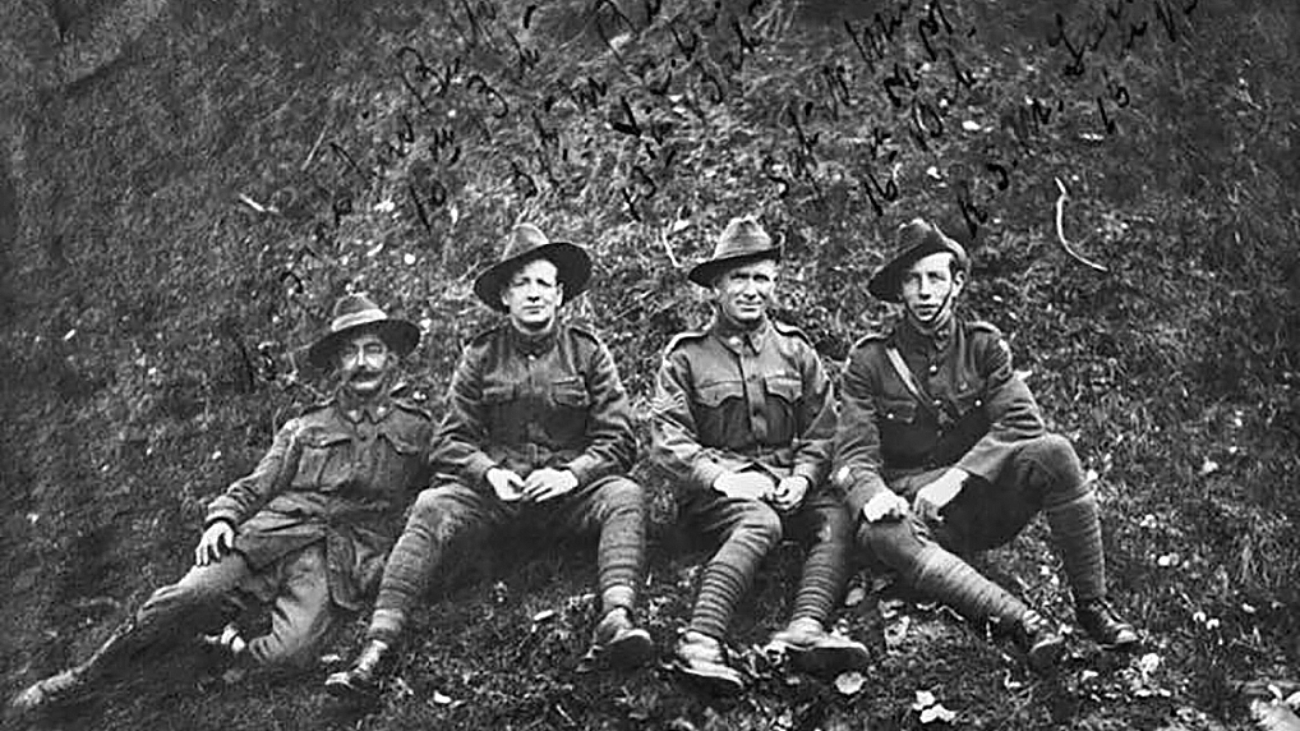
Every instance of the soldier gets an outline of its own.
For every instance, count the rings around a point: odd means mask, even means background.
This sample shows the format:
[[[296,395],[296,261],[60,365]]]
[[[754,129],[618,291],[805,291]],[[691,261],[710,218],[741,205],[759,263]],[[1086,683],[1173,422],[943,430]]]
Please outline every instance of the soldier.
[[[996,327],[959,318],[956,307],[970,268],[965,248],[920,218],[900,228],[899,252],[873,276],[867,289],[879,299],[903,305],[903,321],[887,335],[868,335],[852,349],[842,381],[842,408],[835,446],[835,480],[845,486],[850,510],[859,520],[857,543],[894,569],[916,590],[952,606],[972,622],[990,621],[1010,634],[1036,671],[1052,667],[1063,648],[1063,638],[1044,618],[955,555],[997,546],[1011,540],[1040,510],[1045,513],[1074,595],[1076,618],[1089,635],[1104,647],[1133,648],[1139,639],[1132,626],[1121,620],[1106,599],[1103,550],[1096,498],[1070,442],[1046,431],[1038,405],[1011,365],[1009,348]]]
[[[80,696],[142,651],[178,637],[217,631],[245,598],[254,597],[273,604],[269,633],[244,642],[228,625],[221,642],[238,657],[265,664],[305,665],[315,661],[318,649],[343,610],[355,610],[373,590],[396,531],[391,528],[412,495],[428,481],[428,449],[435,427],[426,412],[391,395],[400,359],[416,348],[421,333],[413,323],[388,317],[366,295],[343,296],[336,305],[329,333],[310,346],[307,358],[320,369],[332,369],[338,378],[334,398],[285,423],[253,473],[236,481],[209,505],[203,533],[194,553],[194,567],[178,582],[160,589],[84,663],[33,684],[11,702],[20,713],[50,707]]]
[[[865,666],[870,658],[864,645],[826,632],[826,624],[846,581],[852,524],[840,497],[827,490],[830,445],[836,423],[831,382],[816,351],[800,329],[768,317],[779,273],[780,249],[753,218],[732,219],[719,238],[712,258],[689,271],[690,280],[712,292],[716,315],[707,330],[677,334],[668,345],[657,378],[652,425],[654,462],[672,475],[682,515],[692,526],[722,543],[704,569],[690,623],[677,644],[673,668],[719,693],[742,692],[746,678],[729,663],[723,641],[737,601],[747,590],[761,560],[788,531],[809,545],[789,626],[773,635],[770,647],[787,652],[794,668],[823,675]]]
[[[643,565],[645,500],[641,487],[626,476],[635,459],[636,446],[629,401],[609,351],[594,333],[559,320],[558,309],[585,290],[592,266],[586,250],[572,243],[552,242],[534,225],[521,224],[509,234],[501,260],[477,278],[474,290],[485,305],[509,315],[505,323],[474,338],[465,350],[449,387],[448,408],[433,459],[440,478],[418,497],[385,572],[364,647],[349,670],[330,675],[325,686],[334,695],[354,701],[373,700],[389,667],[392,649],[407,624],[411,608],[443,561],[466,543],[529,525],[559,534],[598,533],[597,559],[602,617],[595,628],[589,657],[612,666],[631,667],[648,662],[654,650],[649,633],[634,625],[634,600]]]

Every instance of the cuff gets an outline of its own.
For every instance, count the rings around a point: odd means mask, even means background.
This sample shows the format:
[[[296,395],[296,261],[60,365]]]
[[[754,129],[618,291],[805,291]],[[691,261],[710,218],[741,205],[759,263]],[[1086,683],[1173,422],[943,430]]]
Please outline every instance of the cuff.
[[[815,465],[807,464],[797,464],[792,471],[791,476],[805,478],[808,482],[808,487],[810,493],[819,485],[819,475],[820,471]]]
[[[209,512],[204,522],[204,529],[210,527],[217,522],[227,522],[233,529],[237,529],[239,524],[238,516],[235,511],[228,509],[217,509]]]
[[[719,464],[710,460],[703,460],[695,466],[693,473],[694,478],[703,489],[710,490],[716,479],[727,472],[726,468]]]
[[[486,474],[489,470],[498,466],[497,463],[485,454],[481,453],[472,456],[465,470],[469,483],[476,486],[484,484],[486,480]]]
[[[598,460],[588,455],[580,455],[567,463],[566,468],[574,475],[578,482],[579,487],[585,486],[591,481],[593,472],[597,464]]]

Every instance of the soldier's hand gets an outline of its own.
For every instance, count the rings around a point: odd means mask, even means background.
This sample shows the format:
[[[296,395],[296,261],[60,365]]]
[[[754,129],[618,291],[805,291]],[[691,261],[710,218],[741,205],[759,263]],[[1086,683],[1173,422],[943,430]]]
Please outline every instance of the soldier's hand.
[[[731,498],[764,501],[772,498],[775,490],[775,484],[771,477],[760,472],[750,471],[742,472],[727,472],[717,478],[712,485],[713,489]]]
[[[493,467],[486,472],[485,478],[499,499],[506,502],[513,502],[522,499],[524,495],[524,480],[514,471],[498,467]]]
[[[886,520],[900,520],[907,514],[909,508],[906,499],[889,490],[884,490],[873,497],[862,507],[862,516],[868,523],[874,523]]]
[[[782,478],[777,484],[772,502],[779,512],[789,512],[795,509],[801,504],[811,485],[807,477],[800,476],[790,476]]]
[[[567,493],[577,487],[579,481],[571,471],[548,468],[542,468],[532,471],[524,482],[523,492],[525,498],[538,502],[543,502]]]
[[[216,563],[233,548],[235,529],[230,523],[224,520],[218,520],[206,528],[195,550],[195,566],[205,566]]]
[[[959,494],[963,487],[968,476],[965,471],[954,468],[947,471],[936,480],[922,487],[914,498],[913,510],[927,522],[936,523],[942,523],[941,510]]]

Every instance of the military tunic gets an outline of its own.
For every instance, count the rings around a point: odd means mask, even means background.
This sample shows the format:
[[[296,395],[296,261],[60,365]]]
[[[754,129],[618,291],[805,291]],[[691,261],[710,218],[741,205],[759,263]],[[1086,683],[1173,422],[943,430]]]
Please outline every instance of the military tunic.
[[[830,442],[836,427],[831,383],[816,351],[797,328],[773,319],[754,332],[743,332],[717,324],[704,333],[680,333],[669,345],[657,379],[653,421],[654,461],[685,486],[708,491],[722,473],[757,468],[777,478],[793,475],[804,476],[815,489],[821,485],[828,472]]]
[[[848,504],[855,516],[873,496],[886,488],[885,480],[954,466],[992,483],[1021,444],[1046,433],[1040,410],[1024,382],[1012,369],[1009,351],[997,329],[984,323],[957,321],[943,338],[926,337],[904,322],[888,336],[867,336],[851,351],[842,381],[840,426],[835,443],[836,481],[848,486]],[[888,347],[895,347],[907,364],[921,397],[914,396],[885,353]]]
[[[398,532],[396,519],[418,491],[428,484],[433,425],[428,413],[397,398],[367,405],[352,405],[335,400],[320,405],[285,424],[278,432],[271,447],[251,474],[236,481],[209,505],[205,526],[223,520],[238,528],[234,548],[245,556],[253,570],[261,569],[295,550],[324,539],[331,596],[342,608],[357,609],[364,595],[372,592],[388,552]]]

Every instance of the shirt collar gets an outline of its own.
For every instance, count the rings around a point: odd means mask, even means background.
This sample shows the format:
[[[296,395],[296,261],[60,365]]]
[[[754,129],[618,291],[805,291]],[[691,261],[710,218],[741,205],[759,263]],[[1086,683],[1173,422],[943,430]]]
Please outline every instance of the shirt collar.
[[[512,325],[508,326],[509,341],[514,348],[525,355],[540,356],[550,351],[555,345],[557,338],[557,333],[560,327],[559,322],[554,322],[551,327],[540,333],[530,333],[522,331]]]
[[[905,317],[899,331],[900,344],[905,350],[927,354],[943,352],[951,342],[957,321],[956,312],[944,326],[932,334],[922,333],[916,328],[910,319]]]
[[[769,318],[765,315],[755,328],[745,328],[720,315],[716,315],[710,329],[716,338],[730,349],[736,352],[741,352],[743,346],[748,345],[752,352],[756,353],[760,351],[768,334],[771,330],[771,324]]]
[[[355,424],[359,424],[365,421],[377,424],[387,418],[394,408],[391,399],[387,391],[374,398],[368,399],[361,399],[341,389],[336,395],[339,413],[347,420]]]

